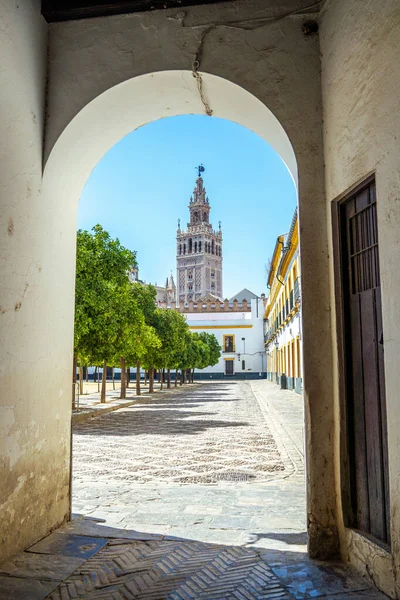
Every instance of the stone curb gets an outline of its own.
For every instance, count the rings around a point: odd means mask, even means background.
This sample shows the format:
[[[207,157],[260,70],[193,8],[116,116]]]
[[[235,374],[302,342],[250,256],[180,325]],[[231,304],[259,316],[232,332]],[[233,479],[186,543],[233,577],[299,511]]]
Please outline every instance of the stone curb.
[[[147,393],[135,398],[135,399],[106,404],[104,407],[96,404],[96,408],[83,409],[82,412],[72,413],[72,425],[80,424],[108,413],[113,412],[119,409],[129,407],[144,399],[149,400],[161,393],[181,392],[187,389],[184,385],[177,388],[173,387],[160,390],[152,394]],[[187,384],[194,387],[199,384],[198,383]]]

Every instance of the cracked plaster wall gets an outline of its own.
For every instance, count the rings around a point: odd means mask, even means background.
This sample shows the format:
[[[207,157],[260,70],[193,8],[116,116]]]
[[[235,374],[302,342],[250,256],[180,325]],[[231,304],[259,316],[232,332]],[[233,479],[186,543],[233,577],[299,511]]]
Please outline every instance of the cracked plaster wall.
[[[1,272],[0,283],[0,529],[0,561],[42,537],[68,514],[69,475],[69,407],[65,405],[65,398],[70,397],[70,389],[61,388],[58,380],[49,383],[52,371],[64,367],[51,357],[58,341],[48,333],[59,328],[52,307],[57,282],[52,280],[50,248],[51,241],[46,214],[52,208],[44,205],[41,196],[41,187],[47,48],[47,25],[41,17],[39,0],[20,1],[0,0],[0,169],[1,234],[0,239]]]
[[[342,554],[372,578],[376,584],[393,597],[400,598],[400,414],[399,402],[400,374],[398,363],[400,352],[400,327],[398,315],[400,246],[400,203],[399,150],[400,128],[399,106],[400,90],[400,8],[398,0],[331,0],[325,7],[320,30],[324,119],[324,135],[326,174],[326,192],[328,204],[365,178],[372,172],[376,173],[377,202],[385,357],[386,395],[388,429],[392,554],[386,552],[361,535],[345,529],[341,522]],[[332,316],[335,348],[336,347],[334,310]],[[338,448],[340,424],[338,420],[336,439]],[[333,362],[337,374],[337,355]],[[336,388],[335,395],[338,407],[338,392]]]

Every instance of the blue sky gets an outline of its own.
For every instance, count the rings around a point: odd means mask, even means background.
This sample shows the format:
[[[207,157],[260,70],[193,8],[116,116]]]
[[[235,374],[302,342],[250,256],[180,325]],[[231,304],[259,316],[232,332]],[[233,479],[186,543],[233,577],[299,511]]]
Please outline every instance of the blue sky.
[[[205,170],[203,177],[211,208],[210,220],[216,229],[221,219],[223,235],[223,296],[229,298],[246,286],[256,294],[266,293],[266,265],[272,254],[277,236],[288,231],[296,203],[296,190],[290,175],[281,159],[271,147],[257,135],[239,125],[222,119],[195,115],[166,118],[153,122],[129,134],[108,151],[92,172],[83,191],[79,206],[78,228],[89,230],[98,222],[114,237],[118,237],[123,245],[137,252],[140,278],[149,282],[163,284],[171,269],[175,277],[176,265],[175,255],[177,219],[181,218],[181,225],[185,227],[189,217],[188,205],[196,180],[196,165],[203,163]]]

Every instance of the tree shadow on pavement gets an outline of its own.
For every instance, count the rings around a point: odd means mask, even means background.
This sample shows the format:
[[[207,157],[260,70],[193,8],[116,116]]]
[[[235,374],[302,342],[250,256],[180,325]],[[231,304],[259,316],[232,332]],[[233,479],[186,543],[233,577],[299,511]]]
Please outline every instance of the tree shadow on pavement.
[[[194,435],[210,429],[246,427],[250,423],[243,421],[228,421],[206,418],[218,413],[188,411],[169,409],[163,409],[145,410],[134,407],[124,409],[103,415],[94,420],[74,426],[74,436],[88,435],[93,436],[130,436],[151,434],[163,436],[180,435]],[[196,419],[197,416],[202,418]]]

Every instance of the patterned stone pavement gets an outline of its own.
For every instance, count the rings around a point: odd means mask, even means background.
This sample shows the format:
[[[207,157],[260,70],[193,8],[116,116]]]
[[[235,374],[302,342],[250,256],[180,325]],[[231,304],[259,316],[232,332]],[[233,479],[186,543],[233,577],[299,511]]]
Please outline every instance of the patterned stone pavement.
[[[269,481],[285,468],[275,441],[263,417],[261,410],[248,385],[208,384],[185,392],[181,391],[155,398],[144,398],[131,407],[114,414],[105,415],[94,422],[86,423],[74,427],[74,477],[77,482],[94,479],[98,482],[112,480],[131,483],[188,483],[199,484],[220,483],[226,481]]]
[[[73,520],[11,561],[0,566],[0,600],[67,600],[80,598],[110,600],[231,600],[289,600],[307,598],[353,600],[385,598],[344,564],[312,561],[306,556],[302,398],[291,392],[284,392],[265,380],[225,384],[208,383],[141,399],[132,407],[122,409],[74,427],[74,510],[78,513]]]
[[[267,532],[301,533],[305,531],[305,503],[302,446],[302,398],[290,392],[281,392],[276,386],[265,381],[225,383],[210,383],[160,394],[154,398],[144,398],[131,407],[74,427],[74,466],[73,511],[103,519],[108,526],[186,537],[205,542],[230,543],[255,543],[262,546]],[[290,431],[285,428],[277,410],[286,396],[290,410]],[[290,438],[298,430],[296,443]]]
[[[103,600],[294,600],[315,598],[337,600],[385,599],[382,595],[365,580],[343,564],[312,561],[301,553],[265,550],[176,539],[169,536],[145,534],[139,532],[104,529],[93,520],[81,517],[74,520],[75,533],[71,535],[69,526],[60,529],[12,560],[0,566],[0,600],[70,600],[74,599]],[[92,532],[92,537],[85,534],[88,525]]]

